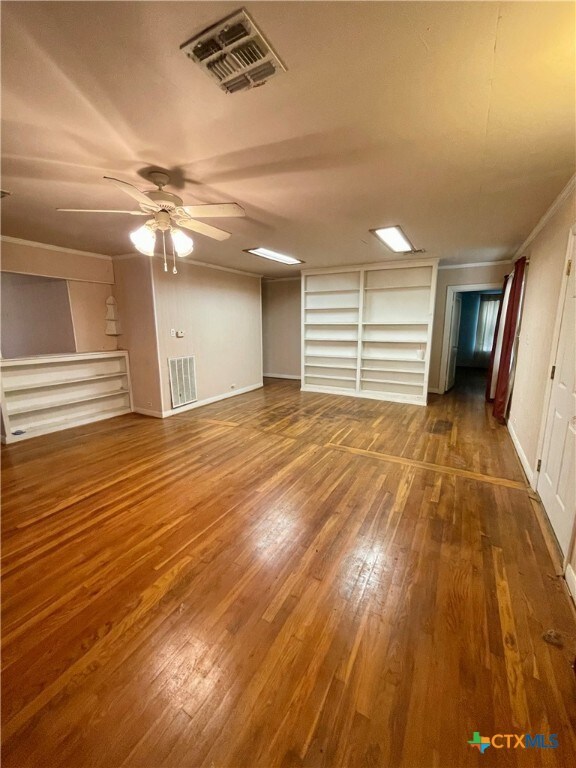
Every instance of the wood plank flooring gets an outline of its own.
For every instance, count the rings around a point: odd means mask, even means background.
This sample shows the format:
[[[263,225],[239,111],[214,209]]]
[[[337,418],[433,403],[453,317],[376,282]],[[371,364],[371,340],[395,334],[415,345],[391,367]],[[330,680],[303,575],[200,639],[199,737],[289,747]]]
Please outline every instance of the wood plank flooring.
[[[562,581],[557,576],[506,429],[496,424],[473,389],[432,397],[428,408],[300,392],[298,382],[269,381],[263,389],[160,421],[133,414],[3,448],[3,763],[12,767],[129,768],[465,768],[469,766],[575,766],[576,685],[570,665],[576,651],[576,621]],[[489,748],[484,756],[468,744],[476,730],[482,734],[558,734],[558,749]],[[563,648],[548,645],[541,636],[549,628],[561,633]]]

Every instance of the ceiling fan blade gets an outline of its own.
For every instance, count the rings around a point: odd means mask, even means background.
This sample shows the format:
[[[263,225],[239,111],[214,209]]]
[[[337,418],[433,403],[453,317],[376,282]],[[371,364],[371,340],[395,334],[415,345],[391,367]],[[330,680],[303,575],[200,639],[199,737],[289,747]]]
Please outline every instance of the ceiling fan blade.
[[[221,241],[228,239],[231,235],[229,232],[195,220],[181,218],[177,220],[179,226],[183,227],[211,238]]]
[[[133,185],[127,182],[110,177],[105,176],[104,179],[112,183],[127,194],[140,203],[147,206],[153,210],[159,210],[159,206],[156,204],[142,192]]]
[[[123,210],[91,209],[69,209],[57,208],[56,211],[69,212],[79,212],[102,213],[113,213],[126,214],[140,216],[147,216],[151,214],[140,211],[128,210]]]
[[[244,217],[245,213],[244,209],[236,203],[225,203],[223,204],[208,204],[192,206],[182,206],[178,209],[183,210],[186,214],[194,218],[229,217]]]

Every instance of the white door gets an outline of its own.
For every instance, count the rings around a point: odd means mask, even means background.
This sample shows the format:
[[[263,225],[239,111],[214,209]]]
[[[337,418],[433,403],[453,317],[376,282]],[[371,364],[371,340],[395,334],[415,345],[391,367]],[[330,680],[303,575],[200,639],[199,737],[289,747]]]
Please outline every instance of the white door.
[[[576,268],[572,265],[563,307],[554,375],[546,423],[541,466],[537,489],[563,553],[567,556],[576,512],[575,456],[576,435],[575,340],[576,304]]]
[[[446,391],[452,388],[455,382],[456,367],[460,327],[461,307],[461,294],[454,294],[453,298],[450,327],[449,348],[447,366]]]

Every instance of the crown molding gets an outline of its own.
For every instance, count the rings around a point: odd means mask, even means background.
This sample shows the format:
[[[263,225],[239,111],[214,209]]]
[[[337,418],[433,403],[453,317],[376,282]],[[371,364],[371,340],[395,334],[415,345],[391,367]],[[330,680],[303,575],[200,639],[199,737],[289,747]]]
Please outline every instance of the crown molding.
[[[90,257],[109,261],[113,261],[111,256],[97,253],[84,251],[33,241],[25,239],[2,235],[0,239],[3,243],[4,242],[34,247],[52,251],[56,251],[70,254]]]
[[[274,277],[269,277],[263,276],[263,282],[268,282],[272,283],[281,282],[292,281],[296,281],[301,282],[301,277],[299,274],[298,276],[288,277],[280,277],[276,278]]]
[[[514,254],[514,260],[518,259],[555,214],[569,196],[573,193],[576,188],[576,174],[574,174],[555,200],[539,221],[523,243]]]
[[[480,262],[460,264],[451,264],[441,265],[437,268],[440,270],[454,269],[475,268],[483,268],[500,265],[512,265],[514,259],[511,258],[503,260],[488,262]]]
[[[177,265],[182,265],[189,264],[219,271],[228,272],[257,279],[261,279],[264,275],[227,267],[208,263],[191,259],[185,258],[177,261]],[[150,257],[144,255],[136,252],[131,252],[113,257],[113,261],[119,261],[136,258],[143,259],[150,259]]]

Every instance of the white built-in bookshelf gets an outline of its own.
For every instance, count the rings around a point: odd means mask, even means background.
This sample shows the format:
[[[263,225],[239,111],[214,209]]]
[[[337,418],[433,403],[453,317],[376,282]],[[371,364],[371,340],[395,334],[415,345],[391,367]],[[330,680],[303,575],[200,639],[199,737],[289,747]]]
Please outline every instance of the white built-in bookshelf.
[[[128,353],[124,351],[41,356],[2,360],[2,441],[8,443],[131,412],[132,408]]]
[[[432,328],[438,260],[421,260],[325,270],[313,270],[302,272],[302,390],[307,391],[329,392],[426,405]]]

